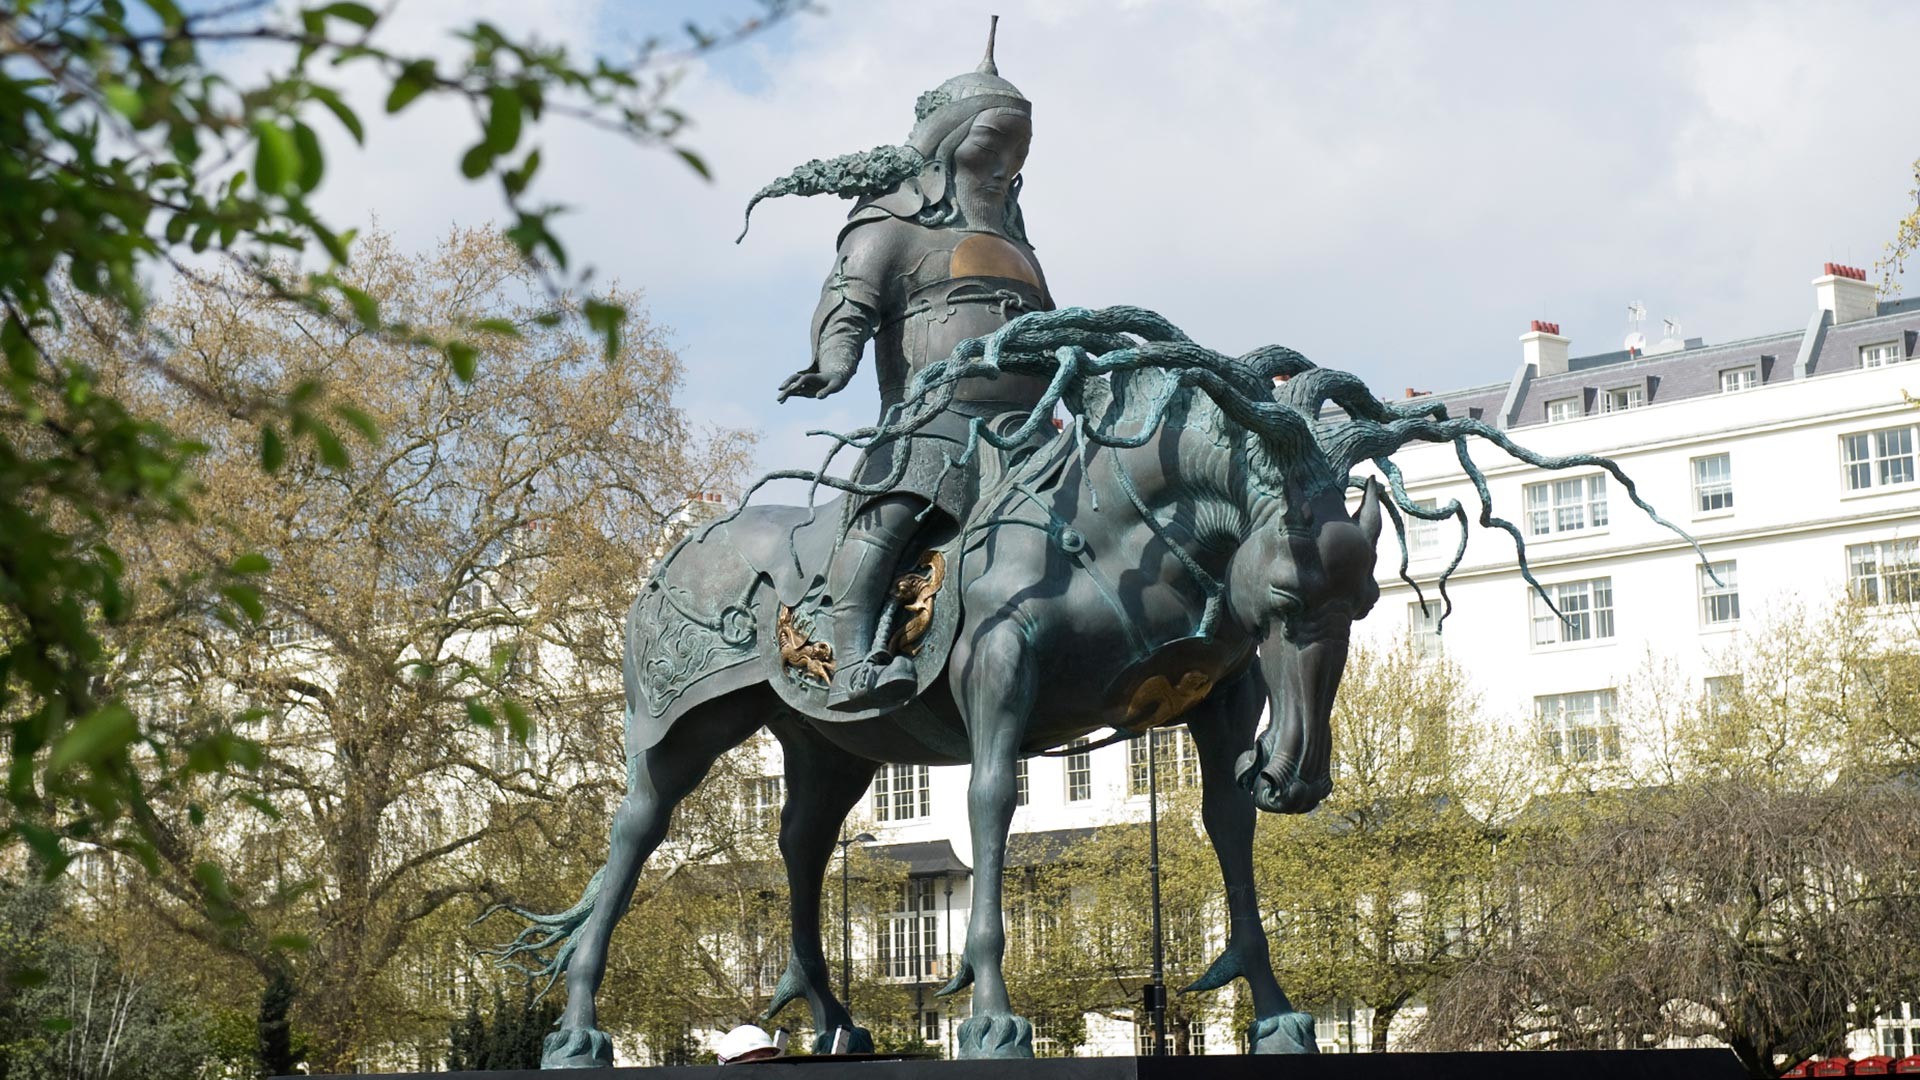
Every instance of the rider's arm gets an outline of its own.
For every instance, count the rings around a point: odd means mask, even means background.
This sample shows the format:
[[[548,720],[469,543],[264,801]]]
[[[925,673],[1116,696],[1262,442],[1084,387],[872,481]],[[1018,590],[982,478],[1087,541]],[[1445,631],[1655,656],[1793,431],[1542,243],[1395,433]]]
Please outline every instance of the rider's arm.
[[[812,371],[822,374],[838,388],[856,372],[867,342],[876,334],[884,308],[889,256],[890,222],[874,222],[849,229],[842,240],[833,270],[826,279],[813,320]]]

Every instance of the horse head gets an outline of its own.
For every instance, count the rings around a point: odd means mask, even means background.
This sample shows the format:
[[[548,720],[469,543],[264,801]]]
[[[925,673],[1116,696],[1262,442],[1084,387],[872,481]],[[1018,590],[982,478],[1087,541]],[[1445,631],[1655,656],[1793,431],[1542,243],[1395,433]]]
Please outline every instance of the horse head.
[[[1258,643],[1259,662],[1269,691],[1269,719],[1253,747],[1240,757],[1234,773],[1241,786],[1250,790],[1261,810],[1302,814],[1314,808],[1330,791],[1331,712],[1347,658],[1350,626],[1368,613],[1380,594],[1374,579],[1377,542],[1382,530],[1379,486],[1370,479],[1357,514],[1348,516],[1341,490],[1332,487],[1308,501],[1304,511],[1254,530],[1230,562],[1226,585],[1227,609],[1236,623]]]

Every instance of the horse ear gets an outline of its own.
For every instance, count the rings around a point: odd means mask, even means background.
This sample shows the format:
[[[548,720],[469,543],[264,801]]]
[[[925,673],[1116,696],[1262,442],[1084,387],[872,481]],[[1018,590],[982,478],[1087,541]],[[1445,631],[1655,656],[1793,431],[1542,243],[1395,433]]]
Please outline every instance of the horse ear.
[[[1382,529],[1380,498],[1380,486],[1374,478],[1368,477],[1360,506],[1354,517],[1355,522],[1361,527],[1371,543],[1377,545]]]

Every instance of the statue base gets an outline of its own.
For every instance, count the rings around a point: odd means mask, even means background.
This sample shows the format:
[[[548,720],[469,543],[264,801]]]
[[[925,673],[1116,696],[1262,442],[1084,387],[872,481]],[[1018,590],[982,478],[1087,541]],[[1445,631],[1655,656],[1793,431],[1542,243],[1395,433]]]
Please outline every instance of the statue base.
[[[1299,1080],[1532,1080],[1550,1076],[1557,1080],[1744,1080],[1745,1074],[1734,1055],[1723,1049],[1326,1054],[1307,1056],[1228,1056],[1133,1058],[1127,1057],[973,1061],[915,1059],[892,1055],[797,1055],[729,1067],[764,1080],[804,1080],[808,1077],[855,1075],[863,1080],[1270,1080],[1280,1073]],[[486,1080],[548,1080],[573,1075],[592,1080],[715,1080],[714,1065],[598,1069],[587,1073],[526,1070],[422,1074],[380,1074],[394,1080],[448,1080],[449,1076]]]

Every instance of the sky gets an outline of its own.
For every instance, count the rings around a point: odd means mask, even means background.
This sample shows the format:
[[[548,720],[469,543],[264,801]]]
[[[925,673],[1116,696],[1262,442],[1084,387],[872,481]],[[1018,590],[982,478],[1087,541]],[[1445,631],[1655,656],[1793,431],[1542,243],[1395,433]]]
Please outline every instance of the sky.
[[[1520,358],[1519,336],[1535,318],[1558,322],[1577,356],[1620,349],[1631,301],[1643,302],[1649,339],[1675,318],[1686,336],[1721,342],[1804,326],[1824,261],[1871,268],[1910,206],[1920,139],[1920,88],[1894,43],[1920,40],[1920,5],[1907,0],[1835,3],[1264,3],[1253,0],[945,0],[937,4],[832,0],[824,14],[800,16],[685,69],[673,99],[694,121],[685,141],[712,166],[710,184],[664,153],[559,120],[538,131],[546,165],[538,194],[572,206],[557,228],[576,261],[643,293],[651,319],[671,329],[688,374],[679,402],[699,422],[757,429],[762,470],[818,463],[808,428],[849,429],[873,421],[878,405],[870,370],[834,399],[774,404],[777,385],[808,362],[807,324],[849,204],[829,196],[763,202],[745,244],[732,243],[750,194],[800,163],[905,140],[916,95],[979,63],[990,12],[1000,14],[999,70],[1036,104],[1022,203],[1029,232],[1060,306],[1140,305],[1162,312],[1198,342],[1232,354],[1274,342],[1362,376],[1383,396],[1507,381]],[[371,123],[366,148],[335,161],[319,200],[337,225],[373,221],[415,247],[501,214],[496,192],[457,174],[471,124],[428,107]],[[610,56],[687,18],[753,14],[739,0],[397,0],[388,40],[429,47],[472,18]]]

